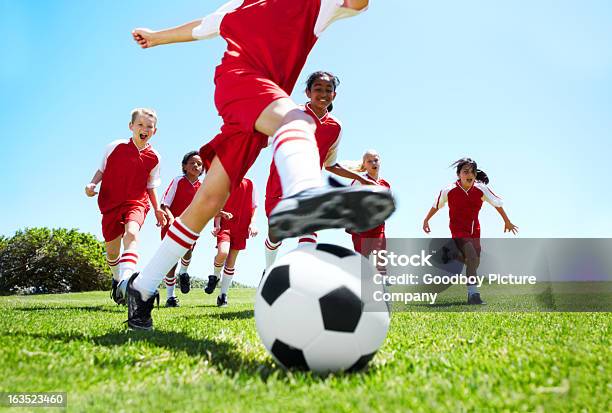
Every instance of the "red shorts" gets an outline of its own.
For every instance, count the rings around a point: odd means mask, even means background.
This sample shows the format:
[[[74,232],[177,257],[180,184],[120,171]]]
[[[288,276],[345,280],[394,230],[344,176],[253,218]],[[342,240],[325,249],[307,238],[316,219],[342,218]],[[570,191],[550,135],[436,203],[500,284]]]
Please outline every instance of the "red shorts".
[[[125,226],[128,221],[135,221],[141,228],[143,224],[149,208],[148,206],[136,205],[121,205],[102,215],[102,230],[103,236],[106,242],[109,242],[123,235],[125,231]]]
[[[270,218],[270,214],[272,210],[276,207],[281,200],[282,199],[281,197],[277,197],[271,198],[266,197],[265,200],[265,209],[266,217]]]
[[[171,225],[167,225],[161,228],[161,239],[163,240],[167,233],[170,226]],[[191,245],[190,249],[192,252],[195,247],[196,243],[195,242]]]
[[[253,69],[247,67],[230,69],[218,66],[215,76],[215,103],[218,111],[224,122],[220,133],[200,149],[200,155],[207,171],[214,157],[218,156],[220,161],[229,177],[232,189],[238,186],[258,156],[260,151],[268,145],[268,137],[261,133],[255,131],[255,123],[265,108],[275,100],[289,97],[279,86]]]
[[[230,242],[230,249],[237,250],[244,250],[246,247],[246,241],[248,237],[248,233],[240,233],[236,231],[231,231],[228,229],[222,229],[217,236],[217,246],[223,242]]]
[[[373,250],[382,250],[386,249],[386,237],[384,231],[376,234],[368,234],[367,237],[359,234],[351,233],[354,247],[355,251],[361,254],[367,258]]]

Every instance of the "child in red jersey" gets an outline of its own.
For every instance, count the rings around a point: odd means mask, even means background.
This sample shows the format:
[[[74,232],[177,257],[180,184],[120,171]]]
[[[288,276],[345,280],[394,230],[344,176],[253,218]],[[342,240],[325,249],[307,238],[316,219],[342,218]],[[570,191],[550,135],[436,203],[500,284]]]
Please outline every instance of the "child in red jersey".
[[[340,165],[337,161],[337,153],[342,133],[342,123],[330,113],[333,108],[332,103],[336,96],[336,90],[340,80],[330,72],[318,71],[311,74],[307,80],[305,92],[310,101],[300,108],[312,117],[316,124],[315,138],[317,143],[319,153],[320,167],[336,175],[358,181],[364,184],[374,184],[370,180]],[[273,160],[270,167],[270,172],[266,188],[265,208],[266,216],[269,218],[272,211],[282,199],[282,191],[280,178],[274,160]],[[278,249],[283,242],[274,237],[269,229],[265,245],[266,269],[274,262]],[[298,244],[317,243],[317,232],[300,236]]]
[[[152,148],[149,142],[156,132],[157,115],[152,109],[138,108],[132,111],[129,128],[132,132],[131,139],[116,140],[107,146],[101,165],[85,188],[86,195],[92,197],[98,194],[95,187],[101,182],[98,203],[102,216],[102,231],[106,244],[107,261],[113,273],[111,297],[119,304],[125,304],[125,297],[118,288],[119,282],[128,280],[134,271],[138,260],[138,235],[149,209],[149,203],[153,206],[158,226],[166,223],[166,215],[159,207],[156,189],[160,183],[159,165],[160,157],[157,151]],[[120,257],[122,239],[123,241],[123,252]]]
[[[373,250],[382,250],[386,249],[385,223],[384,222],[376,227],[366,231],[360,232],[347,231],[352,235],[352,239],[355,251],[366,257],[368,257]],[[379,154],[375,150],[371,149],[363,153],[362,162],[356,168],[357,171],[364,172],[363,178],[373,181],[378,185],[390,189],[390,184],[379,176],[381,162]],[[378,272],[386,273],[385,267],[380,267]],[[361,181],[354,180],[351,185],[361,184]]]
[[[217,237],[217,254],[214,260],[214,274],[210,276],[204,292],[211,295],[220,279],[220,269],[224,267],[220,294],[217,298],[217,306],[225,308],[228,304],[227,296],[234,275],[236,259],[240,251],[245,249],[247,238],[256,236],[258,231],[255,225],[254,218],[257,205],[257,197],[255,188],[251,180],[247,178],[243,178],[239,186],[233,190],[224,207],[224,211],[231,214],[231,219],[220,217],[215,219],[215,227],[212,235]]]
[[[184,155],[182,162],[182,168],[183,174],[174,178],[167,189],[163,198],[161,207],[166,213],[168,218],[168,222],[166,226],[162,227],[161,234],[162,240],[166,235],[169,227],[174,221],[175,217],[179,216],[191,202],[201,184],[199,178],[203,172],[202,161],[197,151],[191,151]],[[180,261],[181,265],[179,272],[179,282],[181,291],[184,295],[190,291],[190,279],[187,271],[191,258],[194,244],[191,249],[187,251]],[[167,274],[164,280],[166,287],[167,296],[166,307],[177,307],[179,304],[174,292],[176,281],[176,276],[175,272],[177,265],[176,263]]]
[[[504,220],[504,232],[518,233],[518,228],[509,219],[502,206],[502,200],[487,186],[489,179],[484,171],[478,169],[476,162],[469,158],[462,158],[452,164],[456,169],[458,180],[454,183],[441,190],[433,206],[428,213],[423,223],[423,232],[430,233],[429,221],[434,214],[447,203],[449,204],[450,228],[452,237],[462,255],[461,259],[466,264],[466,276],[475,278],[480,261],[481,246],[480,241],[480,227],[478,215],[484,201],[490,203],[498,212]],[[476,285],[468,285],[468,304],[484,304],[477,289]]]
[[[321,34],[333,21],[357,14],[368,6],[368,0],[235,0],[229,2],[210,15],[174,28],[158,31],[135,29],[132,33],[135,41],[143,48],[221,36],[227,41],[227,49],[215,72],[215,103],[223,122],[220,133],[199,151],[208,173],[192,203],[169,229],[176,239],[166,237],[158,250],[128,291],[134,298],[128,301],[128,327],[139,329],[152,329],[151,311],[161,277],[191,247],[208,221],[220,211],[232,190],[239,186],[244,176],[268,141],[269,136],[273,137],[274,158],[281,180],[284,198],[270,214],[269,223],[277,240],[327,228],[349,228],[363,231],[379,224],[395,210],[392,194],[377,187],[323,187],[315,137],[315,121],[294,103],[289,96],[310,52]],[[363,210],[376,208],[376,213],[364,215]]]

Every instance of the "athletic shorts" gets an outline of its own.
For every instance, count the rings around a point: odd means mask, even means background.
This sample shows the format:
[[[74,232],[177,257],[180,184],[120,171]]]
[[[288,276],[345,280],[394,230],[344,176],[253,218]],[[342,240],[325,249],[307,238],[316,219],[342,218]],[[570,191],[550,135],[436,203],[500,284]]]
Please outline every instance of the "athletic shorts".
[[[128,221],[132,221],[137,222],[140,228],[142,226],[149,208],[141,205],[121,205],[102,215],[102,230],[103,236],[106,242],[109,242],[123,235],[125,231],[125,226]]]

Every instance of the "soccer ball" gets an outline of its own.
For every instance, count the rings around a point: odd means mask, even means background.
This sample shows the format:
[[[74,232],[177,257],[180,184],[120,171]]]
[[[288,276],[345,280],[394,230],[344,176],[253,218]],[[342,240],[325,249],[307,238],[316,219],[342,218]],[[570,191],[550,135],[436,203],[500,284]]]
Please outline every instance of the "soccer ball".
[[[282,257],[272,266],[266,270],[257,291],[255,303],[255,317],[258,333],[265,347],[280,365],[290,369],[311,370],[318,373],[326,373],[340,371],[355,371],[363,369],[374,356],[386,337],[390,319],[387,304],[383,301],[376,301],[372,289],[378,288],[371,281],[376,271],[365,258],[346,248],[329,244],[320,244],[300,247]]]

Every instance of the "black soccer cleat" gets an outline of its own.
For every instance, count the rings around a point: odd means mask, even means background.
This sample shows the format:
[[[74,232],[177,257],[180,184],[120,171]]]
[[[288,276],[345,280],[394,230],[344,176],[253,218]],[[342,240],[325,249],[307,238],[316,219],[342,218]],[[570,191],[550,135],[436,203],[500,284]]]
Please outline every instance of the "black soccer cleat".
[[[179,301],[177,297],[168,297],[166,301],[166,307],[179,307]]]
[[[481,298],[479,293],[472,293],[474,294],[469,294],[468,297],[467,304],[470,305],[485,305],[486,303]]]
[[[152,330],[153,326],[153,322],[151,316],[151,312],[154,306],[156,300],[159,307],[159,294],[157,291],[147,300],[142,300],[141,293],[132,287],[133,282],[139,273],[134,273],[128,282],[127,289],[127,297],[128,317],[127,321],[129,328],[136,330]]]
[[[208,282],[204,289],[204,291],[208,294],[212,294],[214,291],[220,279],[214,275],[209,275],[208,278]]]
[[[120,282],[119,282],[114,279],[112,279],[111,293],[110,296],[113,301],[118,305],[126,305],[125,294],[125,285],[124,285]]]
[[[180,289],[183,294],[185,294],[189,293],[190,289],[190,278],[189,274],[185,272],[186,273],[179,274],[179,283]]]
[[[390,190],[382,187],[369,185],[345,186],[330,178],[330,187],[323,187],[304,190],[290,197],[282,199],[272,212],[269,219],[270,233],[275,239],[280,240],[331,228],[344,228],[354,232],[362,232],[373,228],[383,223],[395,210],[395,202]]]
[[[217,297],[217,307],[227,307],[228,305],[227,296],[226,294],[222,294]]]

